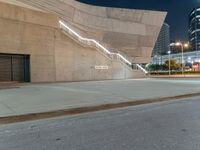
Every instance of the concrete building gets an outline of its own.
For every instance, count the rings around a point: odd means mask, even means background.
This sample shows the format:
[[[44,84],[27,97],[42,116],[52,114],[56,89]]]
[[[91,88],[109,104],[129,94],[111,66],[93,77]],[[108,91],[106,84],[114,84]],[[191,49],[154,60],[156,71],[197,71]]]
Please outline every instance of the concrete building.
[[[93,80],[120,79],[134,78],[140,76],[144,76],[144,70],[139,64],[150,62],[152,50],[166,15],[166,12],[112,8],[92,6],[72,0],[8,0],[0,0],[0,81],[20,81],[43,82],[68,81]],[[133,63],[137,67],[132,67]],[[139,68],[139,70],[133,69],[134,68]]]
[[[176,63],[181,63],[182,61],[182,53],[175,53],[177,54],[172,54],[162,55],[154,57],[152,57],[151,63],[154,64],[163,64],[168,60],[170,59],[168,58],[173,59],[174,59],[178,62]],[[193,64],[196,63],[200,63],[200,59],[196,59],[196,54],[197,52],[199,56],[200,55],[200,51],[194,51],[192,52],[187,52],[183,53],[184,64],[189,63]]]
[[[170,48],[171,54],[173,54],[180,53],[181,51],[181,46],[177,46],[172,44],[171,46],[170,44]],[[170,43],[175,43],[177,42],[172,40]],[[186,51],[185,46],[183,50],[185,53]],[[167,53],[166,52],[166,54],[167,54]]]
[[[159,55],[167,54],[167,53],[170,49],[169,44],[170,46],[170,26],[166,23],[164,23],[162,27],[157,40],[155,46],[153,50],[152,56]]]

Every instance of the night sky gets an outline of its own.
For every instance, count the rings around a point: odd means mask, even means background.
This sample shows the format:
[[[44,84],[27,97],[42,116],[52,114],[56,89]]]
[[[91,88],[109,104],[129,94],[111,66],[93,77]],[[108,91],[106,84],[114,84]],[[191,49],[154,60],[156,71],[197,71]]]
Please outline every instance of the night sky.
[[[171,40],[177,40],[186,41],[188,40],[188,36],[187,32],[188,28],[188,16],[191,11],[194,7],[196,7],[200,6],[200,0],[79,0],[79,1],[95,5],[111,7],[129,8],[140,9],[145,9],[152,10],[167,11],[168,15],[165,21],[166,22],[170,25],[171,35]]]

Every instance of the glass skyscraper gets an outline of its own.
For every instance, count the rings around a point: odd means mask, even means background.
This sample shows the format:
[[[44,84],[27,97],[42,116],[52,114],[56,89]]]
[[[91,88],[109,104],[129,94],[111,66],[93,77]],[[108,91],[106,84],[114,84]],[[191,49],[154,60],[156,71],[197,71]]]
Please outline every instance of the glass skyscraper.
[[[190,46],[193,52],[194,51],[200,51],[200,7],[198,8],[193,9],[189,15],[189,31],[188,29],[189,36],[189,40]],[[199,59],[199,53],[196,53],[196,59]]]
[[[166,23],[164,23],[162,27],[159,35],[154,48],[153,51],[152,56],[159,55],[167,54],[167,53],[170,49],[169,44],[170,46],[170,26]]]

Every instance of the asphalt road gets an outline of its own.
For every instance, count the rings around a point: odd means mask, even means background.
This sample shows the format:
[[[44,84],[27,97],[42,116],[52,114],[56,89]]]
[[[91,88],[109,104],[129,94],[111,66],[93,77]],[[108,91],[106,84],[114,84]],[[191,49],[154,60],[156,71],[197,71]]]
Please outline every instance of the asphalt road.
[[[200,97],[196,97],[181,101],[169,102],[139,106],[100,112],[58,118],[21,123],[0,126],[0,150],[200,150]]]

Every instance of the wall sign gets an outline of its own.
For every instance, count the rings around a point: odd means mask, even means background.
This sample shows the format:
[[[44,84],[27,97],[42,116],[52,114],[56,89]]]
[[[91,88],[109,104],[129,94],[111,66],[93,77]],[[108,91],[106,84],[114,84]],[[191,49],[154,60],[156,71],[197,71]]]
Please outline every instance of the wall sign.
[[[108,70],[110,68],[107,66],[95,66],[95,69],[98,70]]]

